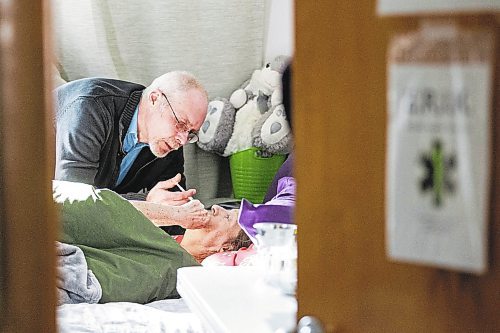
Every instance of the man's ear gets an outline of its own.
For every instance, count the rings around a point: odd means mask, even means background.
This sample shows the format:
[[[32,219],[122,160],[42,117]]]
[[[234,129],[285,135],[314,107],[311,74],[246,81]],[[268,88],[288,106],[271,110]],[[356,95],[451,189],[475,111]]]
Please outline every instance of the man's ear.
[[[158,91],[152,91],[151,93],[150,91],[148,98],[149,100],[152,104],[153,105],[158,101],[160,94]]]

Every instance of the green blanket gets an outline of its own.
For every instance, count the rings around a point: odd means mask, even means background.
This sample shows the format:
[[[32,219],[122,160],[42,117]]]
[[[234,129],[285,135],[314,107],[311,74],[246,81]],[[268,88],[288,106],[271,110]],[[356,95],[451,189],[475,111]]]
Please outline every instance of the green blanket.
[[[103,189],[99,190],[89,185],[59,181],[54,181],[54,199],[60,208],[61,227],[59,240],[64,243],[72,244],[81,248],[85,255],[89,269],[93,271],[102,286],[103,294],[100,302],[123,301],[142,303],[179,296],[176,290],[176,272],[179,267],[199,265],[194,258],[183,249],[167,234],[158,228],[126,200],[111,190]]]

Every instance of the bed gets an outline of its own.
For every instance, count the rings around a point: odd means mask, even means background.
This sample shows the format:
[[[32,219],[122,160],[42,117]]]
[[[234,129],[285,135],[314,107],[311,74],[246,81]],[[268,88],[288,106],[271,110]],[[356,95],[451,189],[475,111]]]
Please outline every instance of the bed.
[[[191,312],[182,299],[173,299],[169,300],[156,301],[145,305],[128,302],[115,302],[103,304],[91,304],[85,303],[60,305],[57,309],[58,329],[60,333],[85,333],[94,332],[98,333],[111,332],[124,333],[133,332],[156,333],[202,333],[206,332],[197,316]]]

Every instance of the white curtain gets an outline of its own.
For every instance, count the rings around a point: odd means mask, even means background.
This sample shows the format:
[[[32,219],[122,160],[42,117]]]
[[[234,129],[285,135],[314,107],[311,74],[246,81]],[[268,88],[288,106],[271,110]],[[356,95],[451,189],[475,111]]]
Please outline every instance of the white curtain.
[[[97,0],[52,0],[55,53],[57,60],[56,66],[61,77],[67,81],[85,77],[102,77],[122,79],[147,85],[156,77],[168,71],[180,69],[192,72],[205,86],[211,99],[217,97],[227,97],[246,80],[250,77],[252,71],[262,66],[265,41],[266,0],[239,1],[225,0],[143,0],[139,1]],[[230,195],[230,186],[226,160],[191,145],[185,149],[186,173],[189,187],[197,187],[201,200]]]

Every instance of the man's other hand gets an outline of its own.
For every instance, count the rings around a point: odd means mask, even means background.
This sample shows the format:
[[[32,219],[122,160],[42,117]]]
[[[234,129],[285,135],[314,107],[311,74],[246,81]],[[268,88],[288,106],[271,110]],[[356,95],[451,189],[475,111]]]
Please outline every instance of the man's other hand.
[[[163,181],[157,183],[149,192],[147,196],[146,201],[157,203],[170,205],[177,206],[187,203],[196,193],[196,189],[189,189],[185,191],[181,192],[173,192],[168,190],[174,187],[179,183],[181,179],[181,175],[177,174],[176,176],[170,179]]]

